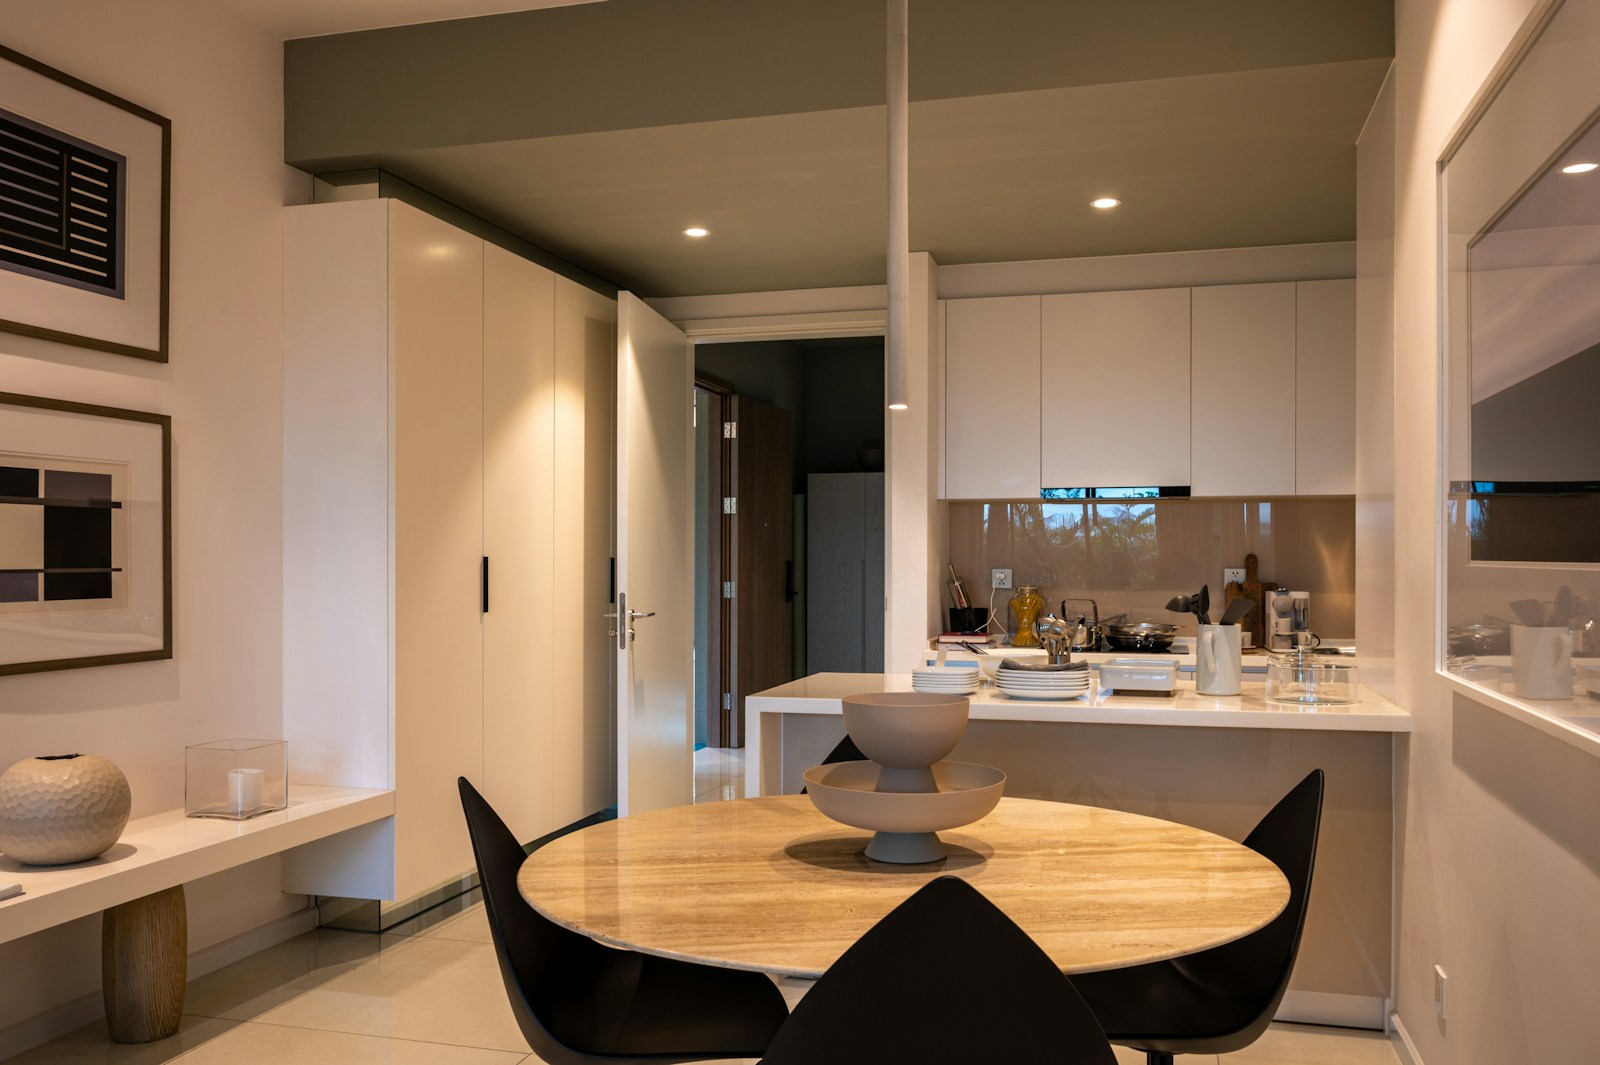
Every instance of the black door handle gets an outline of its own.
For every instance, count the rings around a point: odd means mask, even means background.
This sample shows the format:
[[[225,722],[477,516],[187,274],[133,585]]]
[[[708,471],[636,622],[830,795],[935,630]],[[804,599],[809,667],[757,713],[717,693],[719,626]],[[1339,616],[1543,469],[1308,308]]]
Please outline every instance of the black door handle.
[[[489,610],[489,556],[483,556],[481,562],[481,612],[486,614]]]

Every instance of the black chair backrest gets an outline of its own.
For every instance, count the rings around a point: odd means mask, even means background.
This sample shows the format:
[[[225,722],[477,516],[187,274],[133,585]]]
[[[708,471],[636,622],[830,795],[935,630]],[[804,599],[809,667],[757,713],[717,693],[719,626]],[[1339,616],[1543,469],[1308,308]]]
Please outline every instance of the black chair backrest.
[[[511,831],[481,794],[464,777],[457,780],[483,893],[486,915],[512,1009],[525,1038],[540,1056],[562,1061],[571,1055],[575,1033],[556,1034],[546,1027],[547,1020],[573,1012],[551,1009],[553,1004],[571,999],[576,991],[593,986],[597,970],[593,952],[604,949],[583,936],[550,922],[522,899],[517,887],[517,875],[526,853]]]
[[[1173,962],[1179,968],[1199,974],[1227,973],[1226,983],[1234,988],[1236,996],[1258,1000],[1259,1018],[1248,1028],[1258,1036],[1270,1022],[1287,989],[1304,928],[1316,857],[1325,784],[1324,771],[1316,768],[1270,810],[1245,839],[1246,846],[1273,861],[1288,880],[1291,896],[1284,910],[1265,927],[1238,940]]]
[[[920,1065],[1051,1062],[1067,1065],[1115,1065],[1114,1054],[1087,1006],[1049,957],[1010,919],[964,880],[946,875],[926,885],[880,921],[837,960],[800,1002],[771,1044],[761,1065],[879,1065],[904,1062]]]

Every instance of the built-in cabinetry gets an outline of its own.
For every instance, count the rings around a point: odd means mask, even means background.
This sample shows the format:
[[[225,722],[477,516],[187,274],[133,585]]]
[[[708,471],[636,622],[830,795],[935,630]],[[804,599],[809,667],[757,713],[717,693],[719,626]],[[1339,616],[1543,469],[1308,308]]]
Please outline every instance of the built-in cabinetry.
[[[883,669],[884,645],[883,625],[885,526],[883,473],[809,474],[807,481],[807,660],[805,672],[877,672]]]
[[[1288,495],[1296,494],[1296,315],[1294,282],[1193,288],[1192,381],[1192,491],[1195,496]],[[1353,378],[1354,357],[1348,361]]]
[[[1355,491],[1356,421],[1356,380],[1353,367],[1356,344],[1356,283],[1352,278],[1301,282],[1296,284],[1296,491],[1303,495],[1353,495]]]
[[[602,631],[587,637],[561,619],[599,616],[609,595],[609,504],[614,302],[396,200],[367,200],[289,208],[285,220],[284,716],[294,782],[395,789],[397,816],[375,827],[362,846],[306,855],[323,893],[387,899],[410,899],[473,867],[455,784],[459,775],[478,783],[521,839],[530,840],[605,807],[611,800],[608,662]],[[305,871],[290,863],[288,881]]]
[[[1040,465],[1041,414],[1037,386],[1041,373],[1040,297],[1016,296],[947,301],[946,310],[945,492],[949,498],[1037,498],[1041,486]]]
[[[1043,489],[1189,485],[1193,496],[1337,495],[1354,493],[1355,281],[1335,280],[953,300],[946,301],[945,499],[1031,499]],[[1038,441],[1037,465],[1029,448]]]
[[[1039,401],[1044,432],[1041,438],[1041,471],[1043,487],[1114,487],[1136,485],[1186,485],[1190,483],[1190,290],[1185,288],[1042,296],[1041,366]]]

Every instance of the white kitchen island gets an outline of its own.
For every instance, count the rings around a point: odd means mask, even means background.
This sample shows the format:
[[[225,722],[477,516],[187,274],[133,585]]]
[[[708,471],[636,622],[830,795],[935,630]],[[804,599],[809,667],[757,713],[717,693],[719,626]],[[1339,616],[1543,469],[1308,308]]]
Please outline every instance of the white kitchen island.
[[[1178,821],[1242,840],[1260,817],[1314,767],[1327,772],[1327,788],[1314,887],[1301,954],[1279,1018],[1381,1029],[1390,985],[1395,761],[1404,757],[1412,720],[1403,709],[1364,688],[1362,701],[1351,705],[1307,707],[1266,702],[1263,683],[1247,680],[1241,697],[1201,697],[1184,678],[1174,696],[1110,696],[1095,689],[1089,697],[1057,701],[1017,700],[986,686],[972,696],[969,730],[950,758],[996,766],[1007,773],[1006,795],[1101,806]],[[798,792],[804,770],[820,763],[843,735],[841,696],[866,692],[911,690],[911,675],[823,673],[754,694],[746,700],[747,795]]]

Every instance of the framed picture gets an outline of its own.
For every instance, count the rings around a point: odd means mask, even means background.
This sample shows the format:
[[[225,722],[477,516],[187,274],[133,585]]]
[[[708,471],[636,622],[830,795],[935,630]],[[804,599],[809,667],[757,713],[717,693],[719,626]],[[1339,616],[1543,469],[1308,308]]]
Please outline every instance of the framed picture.
[[[169,658],[172,654],[170,495],[170,420],[169,416],[0,392],[0,675]]]
[[[16,52],[0,47],[0,216],[0,331],[163,362],[168,360],[168,259],[170,122],[163,117]]]

